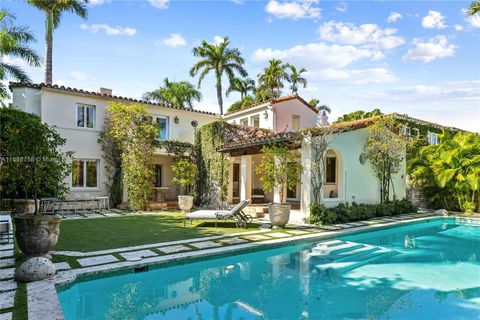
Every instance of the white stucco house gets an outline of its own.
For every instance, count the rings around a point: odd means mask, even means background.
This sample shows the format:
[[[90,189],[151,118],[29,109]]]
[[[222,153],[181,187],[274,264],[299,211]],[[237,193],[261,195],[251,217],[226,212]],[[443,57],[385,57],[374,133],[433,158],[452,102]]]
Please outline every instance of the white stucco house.
[[[325,114],[321,115],[299,96],[293,95],[282,97],[253,105],[241,110],[227,114],[222,117],[216,114],[197,110],[172,108],[145,101],[112,95],[112,90],[104,89],[95,92],[55,85],[10,83],[13,99],[13,107],[32,113],[38,114],[44,122],[53,126],[67,141],[63,149],[75,151],[71,174],[67,181],[71,197],[86,195],[102,196],[107,194],[105,183],[107,178],[101,149],[97,139],[103,125],[107,104],[112,101],[121,101],[127,103],[139,103],[144,105],[154,120],[163,126],[158,139],[183,141],[193,143],[195,128],[222,118],[228,123],[262,129],[270,133],[265,137],[236,142],[221,147],[218,151],[229,155],[229,182],[227,202],[232,203],[245,199],[252,199],[260,205],[279,199],[279,190],[263,193],[261,182],[254,170],[262,158],[261,147],[272,142],[286,141],[298,130],[317,126],[326,121]],[[376,203],[380,200],[379,183],[373,174],[370,164],[362,159],[363,148],[368,135],[368,126],[373,122],[368,119],[336,125],[343,128],[330,144],[325,161],[323,201],[327,206],[333,206],[343,202]],[[175,201],[180,187],[173,185],[171,168],[172,158],[164,150],[156,149],[154,155],[155,174],[156,172],[154,202]],[[307,141],[303,141],[291,149],[299,151],[305,170],[296,189],[288,192],[288,200],[306,216],[312,196],[310,163],[311,149]],[[393,178],[396,198],[403,198],[406,194],[406,181],[405,162],[402,168]],[[128,200],[124,192],[124,202]]]

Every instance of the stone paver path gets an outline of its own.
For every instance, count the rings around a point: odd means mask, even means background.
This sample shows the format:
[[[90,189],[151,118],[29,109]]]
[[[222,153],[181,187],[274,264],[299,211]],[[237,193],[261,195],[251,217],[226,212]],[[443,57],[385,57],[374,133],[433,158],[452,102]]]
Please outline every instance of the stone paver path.
[[[120,253],[121,256],[127,260],[140,260],[144,258],[155,256],[158,254],[150,250],[139,250],[141,251],[137,251],[122,253]]]
[[[243,238],[253,241],[259,241],[272,239],[268,237],[263,235],[251,235],[249,236],[244,236]]]
[[[214,247],[218,247],[222,246],[222,244],[217,242],[209,241],[205,241],[201,242],[191,243],[190,246],[192,246],[198,249],[205,249]]]
[[[248,241],[244,239],[238,238],[225,238],[227,239],[222,239],[218,241],[222,243],[223,244],[229,245],[238,244],[247,243]]]
[[[2,280],[4,281],[0,281],[0,292],[15,290],[17,287],[17,282],[14,280]]]
[[[14,251],[12,250],[3,250],[5,251],[0,251],[0,257],[1,259],[13,257],[14,255]]]
[[[15,291],[8,291],[0,293],[0,309],[12,308],[14,304]]]
[[[96,265],[108,263],[116,262],[120,261],[117,258],[112,255],[102,255],[104,256],[100,256],[85,258],[78,259],[77,262],[83,267],[91,266]]]
[[[1,244],[0,246],[0,250],[13,250],[14,248],[13,244]]]
[[[271,232],[273,233],[269,233],[268,236],[275,238],[280,238],[291,237],[292,235],[287,233],[279,232]]]
[[[71,265],[70,267],[69,263],[65,262],[61,262],[57,263],[54,263],[56,270],[56,271],[69,270],[71,269]]]
[[[310,232],[302,230],[292,230],[288,229],[286,230],[289,234],[298,235],[302,235],[310,233]]]
[[[193,249],[184,245],[172,245],[174,246],[170,246],[160,247],[156,249],[159,251],[168,254],[180,252],[193,250]]]
[[[15,272],[15,268],[2,268],[4,269],[0,269],[0,280],[11,279],[15,278],[14,277]]]
[[[6,312],[8,313],[1,313],[0,316],[0,320],[12,320],[13,316],[11,312]]]
[[[9,267],[14,266],[15,262],[15,258],[7,258],[5,259],[0,259],[0,268]]]

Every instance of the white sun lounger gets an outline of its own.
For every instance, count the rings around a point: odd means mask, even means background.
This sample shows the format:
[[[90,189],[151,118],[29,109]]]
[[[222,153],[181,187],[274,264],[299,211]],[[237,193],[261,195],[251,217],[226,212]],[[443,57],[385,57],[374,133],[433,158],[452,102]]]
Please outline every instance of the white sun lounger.
[[[200,210],[193,212],[188,213],[185,218],[184,223],[185,227],[185,220],[190,220],[190,224],[194,220],[215,220],[215,227],[217,227],[217,222],[223,220],[223,221],[232,220],[236,221],[237,227],[246,227],[248,223],[251,223],[253,219],[250,215],[244,213],[243,209],[250,204],[250,200],[243,200],[230,210]]]

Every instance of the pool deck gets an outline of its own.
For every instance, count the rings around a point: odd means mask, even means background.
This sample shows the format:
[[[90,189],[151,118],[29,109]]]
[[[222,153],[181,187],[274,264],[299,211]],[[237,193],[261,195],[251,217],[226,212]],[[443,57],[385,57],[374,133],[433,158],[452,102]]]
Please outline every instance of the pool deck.
[[[367,231],[416,222],[440,218],[445,218],[430,212],[409,214],[392,217],[376,218],[369,220],[325,226],[301,225],[290,225],[284,230],[274,230],[263,228],[255,231],[175,241],[89,252],[61,251],[52,251],[53,255],[66,256],[76,261],[77,265],[72,267],[67,261],[56,263],[57,273],[54,277],[43,281],[32,282],[27,285],[28,307],[28,319],[64,319],[57,292],[55,286],[64,286],[75,283],[76,279],[101,277],[111,275],[133,272],[138,268],[157,268],[173,262],[186,263],[210,256],[220,256],[227,253],[261,250],[283,245],[331,238],[362,231]],[[13,290],[5,291],[0,291],[0,301],[11,301],[12,307],[16,284],[13,278],[13,268],[0,269],[1,284],[13,284]],[[10,319],[12,313],[1,313],[2,319]],[[0,309],[11,307],[1,304]],[[0,262],[5,259],[2,254]]]

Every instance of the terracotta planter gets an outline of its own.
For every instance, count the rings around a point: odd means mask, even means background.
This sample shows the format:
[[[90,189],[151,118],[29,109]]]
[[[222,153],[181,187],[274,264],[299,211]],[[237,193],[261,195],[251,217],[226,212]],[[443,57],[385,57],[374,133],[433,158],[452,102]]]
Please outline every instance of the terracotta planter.
[[[273,228],[277,229],[280,228],[285,228],[285,227],[289,220],[289,218],[291,206],[290,204],[270,203],[269,206],[269,217],[272,224]]]
[[[48,252],[56,245],[60,231],[60,227],[61,215],[21,215],[14,218],[15,224],[15,236],[20,249],[27,259],[31,257],[39,257],[37,256],[49,257]]]
[[[21,215],[25,214],[28,215],[34,214],[35,210],[35,200],[33,199],[16,199],[14,200],[15,204],[16,215]],[[36,202],[39,203],[39,201]]]
[[[178,196],[178,205],[181,211],[184,212],[189,212],[193,206],[193,196]]]

